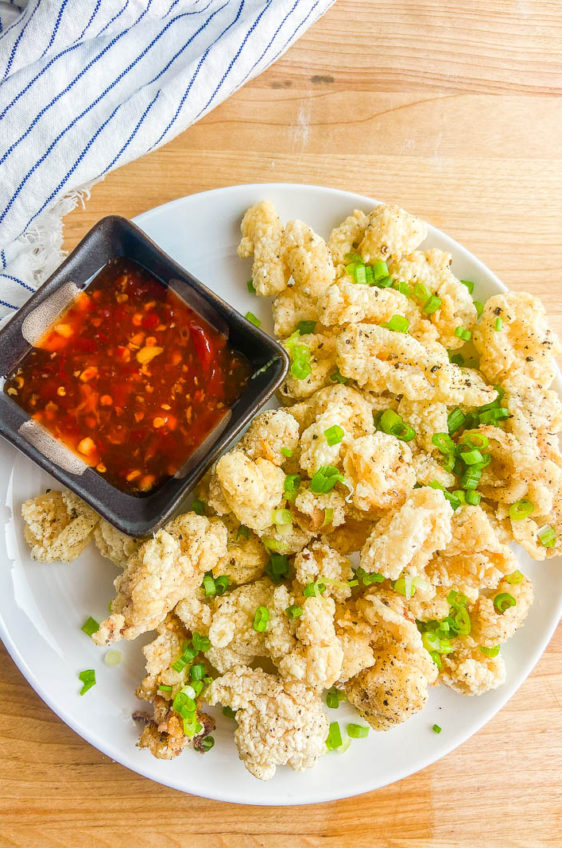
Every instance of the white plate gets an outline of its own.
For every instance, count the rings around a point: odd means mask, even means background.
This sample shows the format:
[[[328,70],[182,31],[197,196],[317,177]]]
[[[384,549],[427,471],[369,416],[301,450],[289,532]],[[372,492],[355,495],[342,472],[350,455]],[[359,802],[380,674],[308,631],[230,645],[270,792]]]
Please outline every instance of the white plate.
[[[426,708],[403,725],[383,734],[371,732],[368,739],[354,741],[347,753],[326,755],[314,770],[300,774],[283,767],[272,781],[261,782],[250,776],[238,759],[232,738],[233,722],[219,714],[215,748],[204,756],[189,750],[173,761],[160,761],[134,747],[139,733],[130,713],[141,705],[133,693],[143,675],[141,646],[151,638],[120,646],[125,658],[118,668],[104,665],[103,651],[79,630],[87,616],[104,619],[116,569],[91,547],[73,564],[44,565],[31,561],[24,541],[20,509],[22,501],[57,483],[5,443],[0,444],[0,511],[3,526],[0,536],[0,636],[25,677],[42,698],[76,732],[114,760],[151,779],[186,792],[230,802],[271,805],[300,804],[332,800],[365,792],[396,781],[439,759],[473,734],[505,704],[534,666],[554,632],[562,607],[562,571],[558,559],[536,565],[519,549],[520,566],[535,582],[536,599],[525,625],[503,650],[507,663],[507,684],[479,698],[462,697],[443,687],[433,688]],[[273,184],[231,187],[182,198],[139,216],[137,223],[167,252],[243,313],[250,309],[271,329],[270,304],[247,293],[248,265],[235,257],[240,218],[247,207],[261,198],[273,199],[283,219],[299,216],[324,236],[356,206],[368,210],[374,202],[355,194],[306,185]],[[498,279],[464,248],[432,227],[426,244],[452,252],[456,276],[476,281],[476,295],[482,300],[504,288]],[[96,668],[97,685],[81,698],[77,673],[85,668]],[[331,720],[346,721],[353,714],[343,706],[337,711],[329,710]],[[444,728],[440,736],[431,731],[435,722]]]

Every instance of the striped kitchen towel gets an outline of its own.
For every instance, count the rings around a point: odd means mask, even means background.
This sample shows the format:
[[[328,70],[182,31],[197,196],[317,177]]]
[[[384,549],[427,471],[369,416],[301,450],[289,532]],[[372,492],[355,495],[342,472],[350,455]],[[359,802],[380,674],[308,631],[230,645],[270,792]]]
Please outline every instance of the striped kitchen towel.
[[[0,0],[0,317],[12,314],[61,260],[62,218],[77,202],[92,181],[170,140],[271,64],[332,4],[333,0],[10,0]]]

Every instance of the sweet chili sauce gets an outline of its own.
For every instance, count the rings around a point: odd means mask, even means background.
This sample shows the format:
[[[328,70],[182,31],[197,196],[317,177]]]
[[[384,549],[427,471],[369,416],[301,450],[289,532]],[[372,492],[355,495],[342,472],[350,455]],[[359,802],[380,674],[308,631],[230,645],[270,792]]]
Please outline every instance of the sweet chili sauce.
[[[133,260],[117,259],[107,264],[44,333],[5,382],[4,391],[28,413],[119,490],[137,495],[149,493],[177,472],[218,423],[243,390],[252,372],[246,359],[227,345],[227,339],[182,301],[177,294]]]

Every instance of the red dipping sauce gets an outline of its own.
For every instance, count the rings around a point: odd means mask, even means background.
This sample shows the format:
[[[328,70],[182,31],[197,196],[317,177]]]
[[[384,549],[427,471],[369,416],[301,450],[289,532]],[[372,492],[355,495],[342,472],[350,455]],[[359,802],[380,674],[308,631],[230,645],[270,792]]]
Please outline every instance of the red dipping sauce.
[[[252,371],[246,358],[229,347],[226,338],[148,271],[130,259],[117,259],[105,266],[88,286],[51,325],[5,382],[4,391],[52,434],[119,490],[137,495],[149,493],[177,472],[209,435],[244,390]]]

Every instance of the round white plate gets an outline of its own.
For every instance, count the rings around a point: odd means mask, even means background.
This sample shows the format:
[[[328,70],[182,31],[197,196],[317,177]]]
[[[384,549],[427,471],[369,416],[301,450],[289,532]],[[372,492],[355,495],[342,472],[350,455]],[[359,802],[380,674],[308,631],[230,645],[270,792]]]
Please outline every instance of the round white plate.
[[[0,443],[0,518],[0,635],[15,662],[37,693],[70,727],[105,754],[138,773],[179,790],[224,801],[270,805],[302,804],[338,799],[371,790],[400,779],[439,759],[472,735],[504,705],[535,665],[556,627],[562,607],[562,569],[558,560],[536,565],[519,549],[520,566],[535,582],[536,599],[526,623],[503,650],[507,663],[507,682],[500,689],[477,698],[462,697],[443,687],[433,688],[426,708],[406,723],[386,733],[371,732],[366,740],[355,740],[345,754],[328,754],[312,771],[297,773],[282,767],[269,783],[252,778],[239,761],[232,737],[234,722],[217,713],[216,747],[204,756],[189,750],[173,761],[160,761],[135,746],[139,733],[130,713],[145,706],[133,694],[144,673],[141,646],[150,640],[149,634],[131,644],[118,645],[125,657],[118,667],[108,667],[103,660],[104,652],[79,630],[87,616],[104,619],[117,570],[90,546],[74,564],[41,564],[31,561],[23,536],[20,503],[57,483],[6,443]],[[283,220],[299,216],[324,236],[355,207],[368,210],[374,202],[358,195],[307,185],[272,184],[230,187],[182,198],[141,215],[136,222],[168,253],[243,313],[251,309],[271,331],[270,303],[248,294],[246,286],[250,266],[236,257],[240,218],[249,205],[266,197],[274,201]],[[470,253],[438,230],[430,228],[427,244],[450,251],[454,258],[453,270],[459,278],[476,280],[475,294],[481,301],[504,288],[498,279]],[[81,698],[78,672],[91,667],[96,669],[97,685]],[[331,720],[349,721],[353,712],[343,705],[338,711],[329,710]],[[435,722],[444,729],[439,736],[430,729]]]

